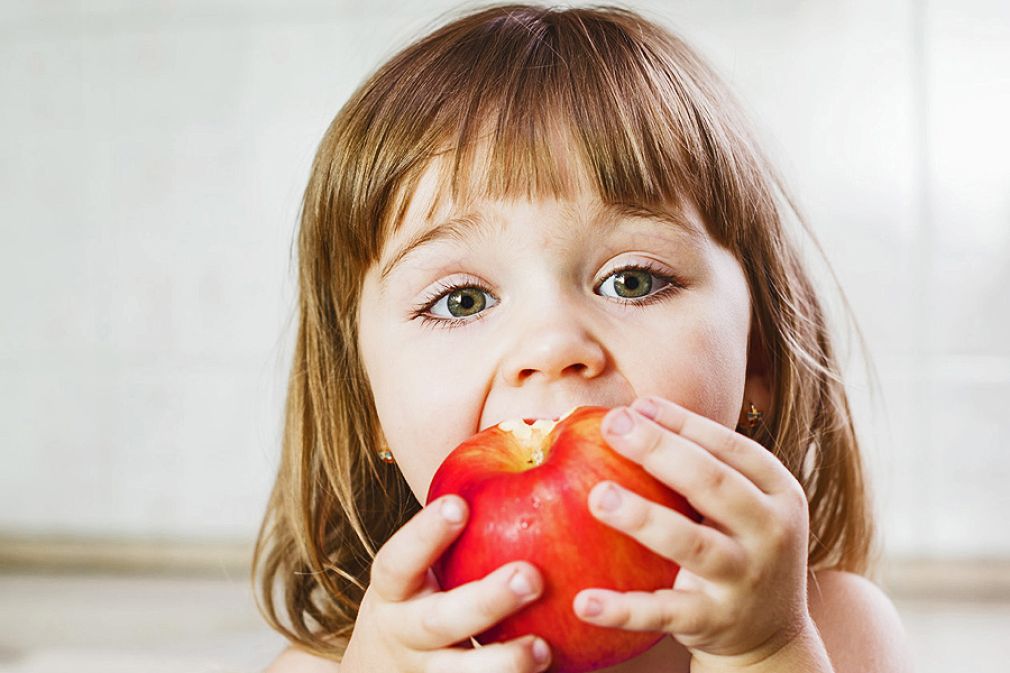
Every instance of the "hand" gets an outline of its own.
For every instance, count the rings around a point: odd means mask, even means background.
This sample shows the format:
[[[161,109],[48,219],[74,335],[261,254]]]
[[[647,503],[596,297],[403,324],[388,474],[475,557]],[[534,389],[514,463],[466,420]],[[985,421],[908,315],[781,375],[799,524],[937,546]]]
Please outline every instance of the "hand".
[[[756,442],[712,420],[655,396],[637,400],[632,409],[613,409],[604,420],[604,435],[613,448],[685,497],[703,517],[700,524],[616,485],[603,481],[590,492],[589,507],[594,516],[682,567],[673,588],[649,592],[619,592],[593,588],[577,594],[573,606],[578,617],[597,625],[640,631],[668,632],[691,651],[694,667],[719,669],[721,663],[743,668],[769,657],[813,626],[807,607],[808,504],[802,486],[773,454]],[[606,430],[626,410],[633,422],[626,435],[615,435]],[[656,411],[652,420],[635,409],[646,410],[651,401]],[[600,613],[590,617],[585,610],[591,604],[600,608]],[[609,494],[617,494],[619,499],[608,498],[614,509],[605,509]]]
[[[370,583],[364,595],[350,640],[341,663],[341,673],[446,671],[456,673],[506,670],[524,673],[544,670],[550,663],[549,647],[543,640],[530,635],[469,650],[469,639],[536,599],[544,586],[537,567],[525,562],[507,563],[481,579],[442,592],[430,567],[463,529],[468,512],[466,502],[458,496],[449,495],[433,501],[393,534],[377,553],[372,566]],[[524,578],[531,591],[521,596],[511,588],[517,577]],[[443,505],[457,505],[455,521],[443,515]],[[534,642],[539,642],[547,658],[539,662],[534,655]]]

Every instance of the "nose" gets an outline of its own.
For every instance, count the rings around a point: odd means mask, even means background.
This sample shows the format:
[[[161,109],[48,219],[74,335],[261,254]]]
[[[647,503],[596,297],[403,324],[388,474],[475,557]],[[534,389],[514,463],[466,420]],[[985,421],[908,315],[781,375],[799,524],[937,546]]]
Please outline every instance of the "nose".
[[[572,375],[590,379],[596,377],[604,370],[606,358],[604,348],[574,311],[556,310],[535,320],[517,320],[518,327],[511,348],[502,363],[502,375],[508,385],[519,386],[532,377],[539,375],[549,381]]]

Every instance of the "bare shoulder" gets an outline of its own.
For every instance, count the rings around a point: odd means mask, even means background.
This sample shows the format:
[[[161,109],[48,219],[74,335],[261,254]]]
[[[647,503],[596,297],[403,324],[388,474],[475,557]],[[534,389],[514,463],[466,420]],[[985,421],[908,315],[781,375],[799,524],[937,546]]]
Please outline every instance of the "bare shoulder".
[[[896,608],[885,592],[873,582],[858,574],[835,570],[815,572],[808,585],[808,601],[810,614],[816,625],[837,673],[852,673],[870,670],[886,673],[908,673],[912,671],[912,658],[905,631]]]
[[[263,673],[339,673],[339,664],[334,661],[318,657],[302,650],[289,646],[277,657]]]

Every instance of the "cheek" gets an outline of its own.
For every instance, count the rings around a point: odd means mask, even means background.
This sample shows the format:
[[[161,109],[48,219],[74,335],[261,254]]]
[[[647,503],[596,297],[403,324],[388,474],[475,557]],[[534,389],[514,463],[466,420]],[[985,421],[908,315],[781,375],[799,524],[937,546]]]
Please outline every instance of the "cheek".
[[[739,325],[715,315],[711,320],[689,322],[670,332],[673,336],[664,340],[655,358],[643,368],[647,384],[636,383],[636,388],[675,401],[732,429],[736,429],[746,374],[746,335],[741,337]],[[654,366],[656,362],[662,363],[661,367]]]
[[[452,449],[470,435],[471,421],[462,405],[472,403],[473,397],[458,393],[441,386],[430,386],[414,372],[409,375],[374,382],[373,388],[381,426],[401,472],[419,502],[424,503],[428,487],[436,469]]]
[[[737,333],[735,325],[725,325],[720,328],[715,326],[702,331],[699,338],[703,341],[702,352],[711,355],[700,360],[706,370],[699,373],[699,380],[704,386],[698,408],[703,410],[704,414],[731,429],[736,429],[746,377],[746,337],[741,338]]]
[[[429,485],[435,471],[450,451],[472,434],[485,391],[479,384],[483,379],[473,375],[469,365],[456,354],[448,353],[446,357],[420,358],[407,352],[402,346],[387,349],[370,360],[368,372],[380,424],[396,460],[397,465],[418,501],[424,503]]]

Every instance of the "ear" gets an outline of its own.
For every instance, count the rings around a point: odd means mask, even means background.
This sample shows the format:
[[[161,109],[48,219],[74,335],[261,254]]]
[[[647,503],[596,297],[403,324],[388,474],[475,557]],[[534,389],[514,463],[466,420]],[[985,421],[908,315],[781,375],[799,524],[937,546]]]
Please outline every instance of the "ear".
[[[772,405],[772,393],[774,382],[774,375],[769,354],[756,323],[752,323],[752,327],[749,338],[746,379],[738,424],[738,428],[747,428],[748,420],[746,416],[752,402],[764,415],[765,422],[770,418],[773,412]]]

